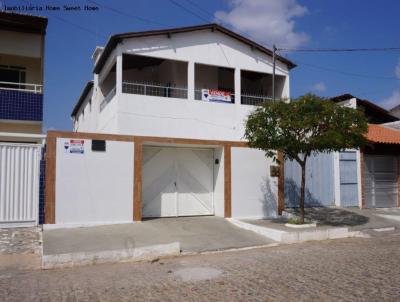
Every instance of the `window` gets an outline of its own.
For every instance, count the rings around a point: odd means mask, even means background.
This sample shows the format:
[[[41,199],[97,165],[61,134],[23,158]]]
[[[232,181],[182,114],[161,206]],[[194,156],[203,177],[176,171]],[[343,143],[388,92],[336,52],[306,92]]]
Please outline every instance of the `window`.
[[[25,85],[20,85],[24,83],[25,83],[26,72],[24,67],[10,66],[0,65],[0,87],[7,88],[21,89],[25,89]],[[14,83],[12,84],[7,84],[9,83]]]

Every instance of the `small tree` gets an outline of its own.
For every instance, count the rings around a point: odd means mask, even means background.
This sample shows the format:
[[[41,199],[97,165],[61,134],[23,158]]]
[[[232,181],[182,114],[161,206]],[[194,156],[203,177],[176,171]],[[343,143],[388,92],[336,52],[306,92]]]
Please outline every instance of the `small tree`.
[[[349,148],[358,148],[366,144],[365,134],[368,128],[367,122],[363,114],[358,110],[337,105],[332,102],[312,94],[307,94],[290,103],[282,102],[268,102],[257,108],[248,117],[246,124],[245,137],[248,141],[250,146],[265,151],[266,155],[277,161],[276,151],[282,152],[284,159],[295,160],[301,166],[300,217],[300,223],[304,223],[304,211],[306,172],[306,163],[309,156],[313,153],[339,151]]]

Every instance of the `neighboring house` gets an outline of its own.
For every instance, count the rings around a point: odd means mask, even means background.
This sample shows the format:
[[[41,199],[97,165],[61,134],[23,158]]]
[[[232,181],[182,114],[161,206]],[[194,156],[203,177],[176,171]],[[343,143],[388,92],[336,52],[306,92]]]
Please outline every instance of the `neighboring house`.
[[[398,117],[396,118],[400,118],[400,104],[396,106],[390,110],[389,109],[390,114],[393,114],[391,115]]]
[[[397,124],[398,118],[394,116],[384,109],[369,101],[360,99],[349,94],[345,94],[330,99],[339,105],[362,110],[369,124],[369,131],[367,137],[370,143],[362,150],[347,150],[342,152],[322,153],[311,157],[307,165],[306,198],[306,203],[310,206],[337,206],[348,207],[357,206],[362,208],[385,207],[397,207],[399,203],[399,161],[400,149],[396,142],[396,137],[400,137],[400,131],[387,129],[387,125]],[[286,161],[285,166],[285,206],[297,206],[299,198],[300,168],[296,162]]]
[[[42,133],[43,111],[44,46],[47,23],[46,18],[22,14],[0,12],[0,168],[0,226],[9,225],[15,225],[38,224],[39,183],[39,172],[43,167],[39,165],[43,141],[45,137]]]
[[[277,215],[278,177],[270,175],[270,168],[274,165],[271,159],[265,157],[264,152],[248,148],[243,139],[246,116],[259,104],[271,100],[272,90],[272,51],[217,24],[207,24],[198,26],[141,32],[118,34],[111,37],[105,47],[97,47],[92,57],[94,64],[94,79],[87,83],[72,113],[74,133],[48,133],[53,139],[51,148],[58,154],[51,157],[57,167],[54,177],[57,182],[49,185],[48,206],[51,216],[47,223],[100,223],[106,221],[128,221],[132,219],[139,220],[143,217],[210,215],[230,217],[263,217]],[[276,68],[276,98],[289,98],[289,71],[296,65],[284,58],[277,55]],[[117,191],[114,200],[108,200],[108,191],[112,192],[112,187],[125,185]],[[82,153],[71,156],[71,145],[76,150],[77,143]],[[121,184],[115,169],[127,174]],[[58,181],[70,184],[64,191],[59,185]],[[75,169],[75,176],[67,178],[69,169]],[[107,171],[107,175],[100,173],[103,166]],[[83,185],[81,175],[89,180]],[[132,209],[132,187],[133,182],[134,200]],[[102,157],[104,161],[98,162],[94,159]],[[100,144],[103,153],[96,151]],[[129,146],[135,145],[131,152]],[[115,163],[105,168],[111,162]]]
[[[0,124],[0,141],[41,143],[43,137],[42,133],[43,111],[43,90],[44,68],[44,51],[45,37],[47,22],[46,18],[28,15],[0,12]]]

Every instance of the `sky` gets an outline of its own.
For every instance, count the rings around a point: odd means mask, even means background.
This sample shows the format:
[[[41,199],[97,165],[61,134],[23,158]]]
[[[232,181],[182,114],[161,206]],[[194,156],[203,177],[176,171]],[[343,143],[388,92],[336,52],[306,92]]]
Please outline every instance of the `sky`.
[[[27,13],[49,17],[46,39],[44,117],[45,129],[72,130],[70,114],[86,82],[92,79],[93,62],[90,57],[97,45],[104,46],[110,35],[117,33],[193,25],[215,22],[219,23],[268,47],[274,44],[279,48],[288,48],[292,50],[278,52],[298,64],[290,73],[290,89],[291,97],[297,97],[309,92],[328,97],[346,93],[350,93],[360,98],[370,100],[388,109],[400,104],[400,51],[370,52],[297,52],[292,49],[350,48],[400,47],[400,0],[345,0],[329,1],[307,0],[118,0],[111,1],[101,0],[72,1],[57,0],[0,0],[0,7],[30,4],[35,7],[54,6],[96,6],[100,9],[93,11],[65,11],[32,10]]]

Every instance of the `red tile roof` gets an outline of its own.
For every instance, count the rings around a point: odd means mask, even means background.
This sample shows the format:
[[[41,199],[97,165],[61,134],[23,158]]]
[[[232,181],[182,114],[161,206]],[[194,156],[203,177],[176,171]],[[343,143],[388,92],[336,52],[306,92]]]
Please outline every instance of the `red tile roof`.
[[[369,141],[375,143],[396,144],[400,144],[400,131],[398,130],[387,128],[383,126],[374,124],[369,124],[369,127],[368,132],[366,136],[368,140]]]

